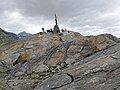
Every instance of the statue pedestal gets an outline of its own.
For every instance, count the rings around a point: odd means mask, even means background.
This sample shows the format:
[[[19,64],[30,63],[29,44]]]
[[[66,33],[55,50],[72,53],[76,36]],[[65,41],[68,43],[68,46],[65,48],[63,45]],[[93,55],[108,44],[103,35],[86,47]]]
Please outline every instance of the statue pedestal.
[[[57,33],[60,32],[59,26],[57,25],[55,25],[53,31],[53,32]]]

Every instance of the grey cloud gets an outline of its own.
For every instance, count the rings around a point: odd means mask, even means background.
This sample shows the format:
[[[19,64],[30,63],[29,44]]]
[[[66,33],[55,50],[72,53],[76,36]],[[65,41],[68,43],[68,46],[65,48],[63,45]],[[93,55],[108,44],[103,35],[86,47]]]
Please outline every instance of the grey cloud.
[[[111,0],[111,2],[108,0],[91,0],[93,1],[87,0],[14,0],[16,4],[16,6],[20,11],[23,15],[30,16],[38,16],[43,15],[41,16],[51,17],[51,14],[52,16],[55,12],[56,13],[62,17],[65,17],[74,16],[78,13],[79,15],[79,13],[83,13],[84,15],[84,10],[88,9],[90,11],[95,10],[99,10],[103,12],[103,10],[110,9],[114,4],[112,3],[116,1],[117,0],[112,1],[114,0]],[[108,3],[109,1],[109,5]]]
[[[3,13],[5,11],[11,11],[16,10],[14,1],[12,0],[0,0],[0,13]]]
[[[71,0],[69,2],[64,0],[56,0],[58,1],[54,0],[16,0],[16,7],[21,9],[18,10],[24,15],[24,16],[37,18],[42,17],[49,19],[53,19],[50,17],[54,17],[52,16],[56,13],[61,17],[66,17],[66,16],[68,17],[73,15],[74,13],[75,8],[73,4],[72,6],[73,2],[73,0],[71,3]]]
[[[75,31],[79,31],[79,32],[84,34],[87,35],[90,33],[95,33],[95,31],[99,31],[96,33],[104,32],[108,32],[112,33],[116,35],[115,33],[119,33],[120,32],[115,32],[111,29],[120,30],[114,26],[120,21],[120,18],[117,17],[113,15],[113,16],[106,17],[103,16],[113,12],[120,5],[120,1],[118,0],[2,0],[0,4],[0,23],[1,27],[12,29],[10,30],[13,31],[17,30],[20,31],[27,28],[27,27],[25,26],[30,24],[34,26],[37,25],[37,26],[41,25],[45,25],[46,24],[42,24],[49,21],[50,22],[54,22],[52,21],[54,17],[52,16],[56,13],[57,13],[59,20],[59,24],[62,26],[73,27],[70,29],[74,28],[78,30]],[[12,24],[11,22],[10,24],[10,19],[9,15],[10,15],[15,12],[18,13],[19,13],[22,18],[22,19],[18,17],[19,20],[13,20]],[[5,13],[6,11],[10,13],[7,16]],[[86,25],[89,25],[89,29],[88,26],[86,29]],[[108,28],[110,27],[115,27],[113,28]],[[86,30],[86,32],[83,31]],[[92,27],[95,26],[97,27]],[[15,19],[17,19],[16,17]],[[47,26],[47,23],[46,25]]]

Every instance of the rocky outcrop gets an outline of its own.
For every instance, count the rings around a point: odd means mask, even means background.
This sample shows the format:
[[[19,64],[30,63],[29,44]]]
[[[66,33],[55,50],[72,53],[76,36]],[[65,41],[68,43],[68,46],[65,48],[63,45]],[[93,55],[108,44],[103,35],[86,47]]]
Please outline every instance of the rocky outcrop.
[[[90,45],[94,50],[95,51],[99,51],[105,49],[114,45],[118,42],[120,41],[115,37],[109,34],[103,34],[105,35],[100,35],[92,37],[88,40],[88,42]]]
[[[86,58],[83,63],[79,62],[71,67],[67,68],[69,69],[64,70],[58,74],[51,77],[52,78],[47,79],[36,87],[35,90],[69,90],[119,90],[120,86],[120,78],[119,80],[120,74],[120,55],[119,57],[120,52],[120,48],[118,48],[120,45],[120,44],[118,44],[113,47],[107,50],[103,51],[101,51],[97,53],[96,54]],[[97,54],[98,56],[98,57],[94,59],[93,56],[94,58]],[[113,58],[114,55],[117,58]],[[113,48],[114,50],[115,52],[113,52]],[[102,53],[107,52],[104,54]],[[112,52],[111,53],[111,54],[108,53]],[[89,62],[88,60],[89,58]],[[107,55],[108,54],[110,55]]]
[[[119,39],[109,34],[105,34],[96,36],[88,37],[83,36],[76,32],[67,32],[57,33],[47,32],[49,33],[44,32],[40,32],[40,33],[26,37],[21,38],[18,40],[5,45],[0,47],[0,79],[1,83],[3,83],[1,87],[5,86],[7,90],[8,86],[9,87],[14,90],[18,89],[22,90],[49,90],[53,89],[62,90],[69,90],[71,87],[71,90],[85,90],[83,89],[88,90],[89,88],[93,89],[89,86],[96,86],[94,88],[100,87],[104,90],[109,83],[112,84],[112,82],[109,82],[105,80],[112,79],[116,79],[116,77],[114,78],[110,76],[113,74],[106,74],[114,70],[119,70],[119,46]],[[103,84],[106,83],[105,86],[99,86]],[[109,68],[111,70],[108,70],[108,66]],[[116,87],[118,86],[117,84]],[[84,87],[89,87],[87,88]]]

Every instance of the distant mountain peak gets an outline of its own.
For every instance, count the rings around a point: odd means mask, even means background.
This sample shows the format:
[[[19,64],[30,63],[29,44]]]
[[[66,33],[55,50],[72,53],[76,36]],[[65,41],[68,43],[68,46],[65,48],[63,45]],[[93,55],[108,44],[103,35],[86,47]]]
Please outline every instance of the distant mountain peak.
[[[25,32],[27,31],[23,31],[17,34],[19,35],[17,36],[21,37],[30,36],[32,34]]]

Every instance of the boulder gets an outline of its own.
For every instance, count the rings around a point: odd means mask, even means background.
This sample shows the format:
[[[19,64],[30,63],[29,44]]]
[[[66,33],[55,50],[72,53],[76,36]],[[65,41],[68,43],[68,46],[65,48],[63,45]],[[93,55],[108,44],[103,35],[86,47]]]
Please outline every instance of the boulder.
[[[63,51],[56,51],[55,54],[52,55],[49,61],[48,59],[46,62],[46,64],[50,66],[51,65],[56,65],[60,63],[61,61],[62,63],[64,59],[64,55],[65,55]]]
[[[65,63],[69,66],[70,66],[76,62],[77,61],[73,58],[70,59],[69,57],[66,61],[65,59]]]
[[[46,81],[44,81],[44,83],[36,87],[35,90],[51,90],[51,89],[56,89],[64,85],[64,84],[68,84],[72,82],[72,78],[68,75],[67,74],[60,75],[53,78],[51,78],[46,80]],[[47,81],[47,80],[49,80]],[[48,82],[48,81],[50,81]]]
[[[41,65],[37,65],[33,67],[32,71],[37,72],[45,72],[49,70],[49,69],[46,65],[42,64]]]
[[[98,51],[103,50],[112,46],[116,44],[118,43],[116,42],[120,41],[115,37],[111,35],[105,34],[104,35],[100,35],[92,37],[88,40],[88,44],[95,50],[93,51]]]

